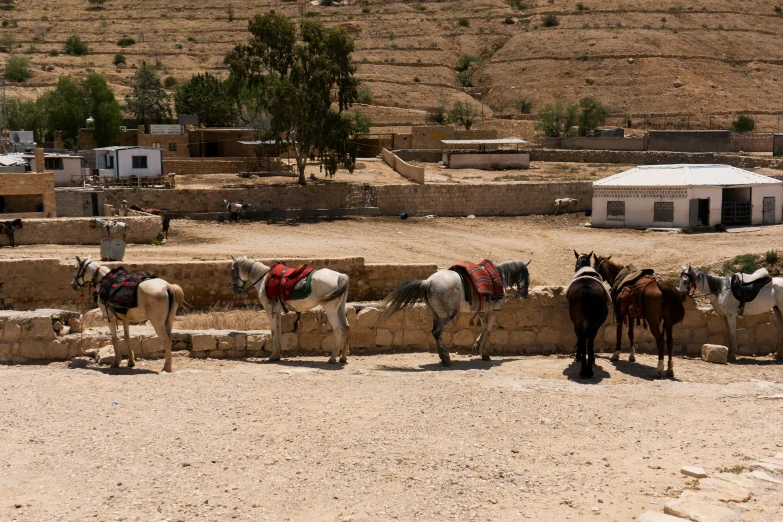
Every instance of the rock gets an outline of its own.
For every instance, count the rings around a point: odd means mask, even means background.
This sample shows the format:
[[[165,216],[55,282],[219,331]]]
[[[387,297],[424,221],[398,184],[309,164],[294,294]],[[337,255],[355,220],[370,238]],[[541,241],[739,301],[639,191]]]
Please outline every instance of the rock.
[[[752,471],[763,471],[770,474],[779,476],[783,477],[783,464],[779,464],[770,462],[761,461],[750,465],[749,469]]]
[[[696,478],[707,478],[708,475],[706,473],[702,468],[694,466],[683,466],[681,469],[681,473],[687,476],[690,476]]]
[[[59,335],[64,336],[69,335],[71,332],[71,327],[67,326],[62,326],[59,332]]]
[[[91,310],[84,313],[82,324],[82,328],[86,329],[103,326],[107,326],[107,322],[104,318],[102,311],[98,308]]]
[[[476,217],[477,216],[470,214],[472,215],[468,215],[467,218],[468,219],[475,219]]]
[[[692,491],[685,491],[679,499],[674,499],[666,503],[664,510],[666,514],[676,517],[684,518],[696,522],[733,522],[739,520],[738,516],[735,512],[718,501],[705,498],[697,493]]]
[[[700,481],[698,487],[700,491],[704,492],[711,498],[725,502],[747,502],[752,496],[751,491],[746,488],[724,480],[715,478],[707,478]]]
[[[685,84],[680,80],[679,79],[674,81],[674,86],[675,88],[679,88],[683,86]]]
[[[383,328],[378,328],[376,331],[376,346],[391,346],[393,341],[393,337],[391,331],[387,329]]]
[[[68,366],[69,369],[86,368],[91,363],[95,361],[89,357],[81,356],[70,360]]]
[[[99,349],[97,355],[96,359],[99,365],[110,365],[114,363],[115,355],[114,349],[113,345],[108,345]]]
[[[380,312],[378,309],[371,307],[367,307],[358,312],[356,321],[355,326],[359,328],[371,328],[375,326],[380,316]]]
[[[97,358],[98,350],[99,349],[92,349],[84,350],[85,355],[90,358],[95,359]]]
[[[595,79],[593,78],[588,78],[590,77],[586,78],[585,77],[585,81],[587,85],[593,85],[595,81]]]
[[[634,58],[630,58],[630,56],[627,60],[627,61],[629,64],[633,64],[635,62]]]
[[[662,513],[659,512],[647,511],[640,516],[637,520],[637,522],[683,522],[683,519]]]
[[[765,471],[759,470],[754,470],[750,472],[741,474],[746,475],[762,481],[777,484],[783,484],[783,480],[780,480],[772,476]]]
[[[701,349],[701,357],[703,361],[720,364],[727,364],[728,350],[726,346],[711,344],[704,344]]]
[[[211,335],[207,334],[196,334],[191,337],[191,350],[195,352],[204,351],[208,351],[215,350],[217,346],[217,341],[215,337]]]

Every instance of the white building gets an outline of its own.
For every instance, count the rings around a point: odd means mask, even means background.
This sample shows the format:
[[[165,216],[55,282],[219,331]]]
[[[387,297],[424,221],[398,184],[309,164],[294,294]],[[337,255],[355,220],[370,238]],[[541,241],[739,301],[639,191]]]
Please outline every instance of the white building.
[[[593,183],[592,216],[592,226],[635,227],[672,227],[681,228],[722,224],[729,225],[768,225],[781,223],[783,219],[783,182],[769,177],[726,165],[652,165],[637,167]]]
[[[163,174],[163,157],[161,148],[126,146],[114,146],[112,147],[96,148],[96,164],[100,178],[111,178],[116,180],[133,177],[142,178],[160,178]]]
[[[55,187],[81,186],[80,178],[83,174],[84,162],[84,157],[64,154],[46,153],[44,156],[45,165],[43,170],[54,172]],[[21,156],[27,160],[32,171],[36,172],[36,163],[34,154],[25,154]]]

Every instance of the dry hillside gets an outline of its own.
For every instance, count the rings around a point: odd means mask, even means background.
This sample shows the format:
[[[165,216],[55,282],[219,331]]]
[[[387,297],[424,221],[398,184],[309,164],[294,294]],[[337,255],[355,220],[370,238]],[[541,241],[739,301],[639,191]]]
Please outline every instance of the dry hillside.
[[[674,114],[691,113],[691,125],[707,124],[711,113],[718,124],[740,111],[761,115],[760,125],[773,130],[783,109],[783,15],[779,13],[783,0],[715,0],[673,1],[567,0],[359,1],[347,0],[348,5],[318,6],[306,3],[307,13],[318,13],[327,24],[345,26],[357,39],[355,57],[359,75],[373,93],[372,107],[363,109],[380,125],[422,121],[423,109],[441,100],[476,98],[487,104],[483,111],[508,114],[518,97],[531,97],[536,107],[555,100],[572,101],[588,94],[597,97],[619,114],[631,113],[634,126],[640,126],[642,114],[659,115],[652,122],[675,121]],[[302,2],[181,0],[109,0],[98,10],[84,0],[17,0],[16,8],[0,12],[5,24],[0,41],[11,44],[12,51],[32,57],[34,76],[25,84],[9,84],[8,96],[31,98],[53,85],[60,74],[82,75],[91,68],[106,76],[119,95],[124,94],[128,80],[141,60],[160,61],[162,77],[171,75],[181,81],[202,70],[227,75],[221,58],[235,44],[245,40],[247,18],[272,9],[299,17]],[[482,56],[485,62],[473,67],[474,89],[458,88],[455,68],[460,54]],[[66,37],[77,34],[92,48],[86,57],[65,56],[62,51]],[[117,68],[111,62],[117,52],[127,55],[127,65]],[[116,43],[120,37],[135,38],[136,44],[122,50]],[[545,28],[545,17],[557,25]],[[0,53],[0,66],[9,54]],[[229,21],[229,4],[235,19]]]

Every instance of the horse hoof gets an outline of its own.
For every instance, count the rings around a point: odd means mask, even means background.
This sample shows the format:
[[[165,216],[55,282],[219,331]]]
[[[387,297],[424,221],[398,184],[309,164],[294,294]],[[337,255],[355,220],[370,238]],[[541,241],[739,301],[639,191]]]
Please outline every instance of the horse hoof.
[[[577,354],[574,359],[577,362],[581,362],[583,360],[583,356],[578,354]]]
[[[342,364],[346,364],[347,362],[347,357],[341,357],[339,360],[340,363]]]
[[[664,376],[664,372],[662,371],[657,371],[656,369],[655,376],[657,378],[662,378]]]
[[[280,361],[280,356],[270,356],[267,360],[267,362],[275,362]]]
[[[732,363],[736,363],[737,360],[736,355],[732,354],[729,354],[727,357],[727,361]]]
[[[334,357],[330,357],[328,361],[326,362],[329,364],[336,364],[337,362],[337,361]]]
[[[595,374],[591,371],[589,372],[580,372],[580,377],[584,379],[588,379],[593,377],[594,375]]]
[[[131,361],[128,361],[127,366],[128,368],[132,368],[135,367],[135,362]]]
[[[119,363],[112,363],[110,366],[110,368],[119,368]]]
[[[673,370],[667,370],[666,375],[670,378],[674,378],[674,374]]]
[[[619,354],[616,353],[612,355],[610,359],[611,361],[615,361],[619,360]]]
[[[629,356],[629,362],[634,362],[636,361],[636,357],[634,355],[630,355],[632,356]]]
[[[485,361],[489,361],[491,360],[490,356],[485,354],[486,355],[482,355],[482,360]]]
[[[450,360],[447,360],[441,359],[440,364],[444,366],[450,366]]]
[[[773,357],[774,360],[783,360],[783,353],[775,353]]]

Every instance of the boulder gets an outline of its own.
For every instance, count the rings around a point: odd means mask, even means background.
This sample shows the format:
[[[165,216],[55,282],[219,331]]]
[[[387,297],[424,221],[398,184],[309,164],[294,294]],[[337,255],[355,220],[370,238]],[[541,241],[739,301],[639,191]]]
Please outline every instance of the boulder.
[[[626,59],[629,64],[633,64],[635,61],[635,59],[630,57]]]
[[[678,79],[674,81],[674,86],[675,88],[679,88],[683,86],[685,84],[680,80]]]
[[[87,368],[89,364],[94,362],[94,360],[88,357],[80,356],[81,357],[76,357],[70,360],[68,366],[69,369],[75,369],[79,368],[80,369]]]
[[[708,475],[706,473],[702,468],[694,466],[683,466],[681,469],[681,473],[687,476],[691,476],[692,477],[701,479],[702,478],[707,478]]]
[[[114,363],[115,357],[114,345],[108,345],[99,349],[97,355],[96,359],[99,365],[110,365]]]
[[[711,344],[704,344],[701,349],[701,357],[703,361],[720,364],[726,364],[729,350],[726,346]]]
[[[731,522],[738,521],[739,517],[733,510],[716,500],[706,498],[693,491],[685,491],[680,498],[674,499],[666,503],[664,512],[669,515],[682,518],[696,522]]]
[[[724,480],[716,478],[708,478],[699,481],[698,489],[711,498],[724,502],[744,502],[749,501],[752,495],[750,490],[746,488]]]

